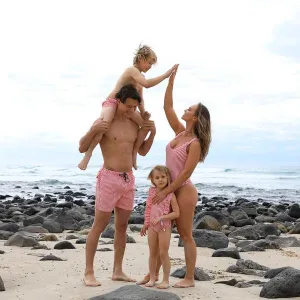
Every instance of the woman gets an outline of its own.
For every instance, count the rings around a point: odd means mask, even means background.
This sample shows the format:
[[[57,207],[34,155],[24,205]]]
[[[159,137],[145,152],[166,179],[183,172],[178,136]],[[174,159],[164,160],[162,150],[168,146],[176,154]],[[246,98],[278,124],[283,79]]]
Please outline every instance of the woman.
[[[192,235],[194,214],[195,209],[198,199],[198,193],[190,178],[198,163],[204,161],[208,153],[211,141],[211,130],[210,115],[208,110],[203,104],[199,103],[192,106],[185,110],[181,119],[185,121],[186,127],[180,122],[173,108],[173,86],[177,68],[170,77],[168,86],[165,93],[164,106],[165,113],[168,121],[175,134],[175,138],[166,146],[166,166],[170,169],[172,180],[171,184],[153,198],[153,203],[158,203],[164,199],[169,193],[175,192],[177,198],[180,211],[180,216],[176,221],[177,229],[180,236],[184,243],[184,247],[186,266],[186,274],[183,280],[174,285],[174,287],[186,288],[194,286],[194,270],[196,262],[196,246]],[[141,284],[150,280],[147,274]]]

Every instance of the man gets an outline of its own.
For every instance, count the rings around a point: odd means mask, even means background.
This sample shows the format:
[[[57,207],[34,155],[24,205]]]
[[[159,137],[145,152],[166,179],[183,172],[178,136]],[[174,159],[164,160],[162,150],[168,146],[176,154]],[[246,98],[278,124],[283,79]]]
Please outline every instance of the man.
[[[93,138],[100,132],[105,132],[100,142],[101,149],[104,161],[104,164],[97,177],[95,209],[95,216],[93,225],[89,233],[86,245],[86,268],[84,278],[85,286],[97,286],[102,285],[96,279],[94,275],[93,262],[100,234],[104,231],[110,220],[112,211],[114,210],[115,227],[114,248],[114,262],[112,280],[130,281],[134,280],[125,275],[122,268],[123,257],[126,245],[126,231],[129,217],[133,208],[135,187],[135,180],[132,171],[132,158],[134,144],[137,138],[139,127],[129,119],[141,101],[141,98],[137,91],[131,84],[123,87],[117,95],[120,102],[118,105],[115,117],[108,127],[107,123],[100,120],[96,121],[89,131],[80,141],[79,152],[85,152],[88,148]],[[145,121],[145,124],[141,130],[150,131],[149,138],[145,140],[139,149],[139,154],[145,156],[149,151],[152,145],[156,131],[156,129],[153,121]]]

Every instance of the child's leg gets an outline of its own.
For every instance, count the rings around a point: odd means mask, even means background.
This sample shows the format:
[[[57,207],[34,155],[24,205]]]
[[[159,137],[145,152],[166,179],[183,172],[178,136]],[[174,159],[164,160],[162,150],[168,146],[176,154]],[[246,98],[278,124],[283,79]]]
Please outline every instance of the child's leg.
[[[96,134],[91,143],[91,144],[85,154],[84,157],[78,166],[81,170],[85,170],[91,158],[93,151],[97,145],[101,141],[103,134],[103,132],[100,132]],[[110,123],[113,119],[116,111],[116,106],[107,106],[102,108],[100,119],[104,121],[106,121]]]
[[[157,255],[156,270],[156,276],[155,280],[158,281],[159,277],[159,273],[161,265],[161,262],[159,254]],[[143,285],[150,281],[150,273],[147,273],[142,280],[136,282],[138,283],[135,284],[139,285]]]
[[[158,233],[156,232],[150,227],[148,230],[148,235],[149,255],[149,263],[150,279],[148,283],[144,286],[150,287],[152,287],[155,285],[156,277],[156,264],[158,252]]]
[[[169,280],[171,264],[170,265],[169,249],[171,234],[171,230],[172,229],[168,228],[164,231],[160,231],[158,235],[159,243],[159,254],[161,259],[163,270],[163,279],[161,283],[156,287],[160,289],[165,289],[169,288]]]
[[[133,166],[137,171],[137,154],[139,149],[147,135],[149,131],[143,130],[142,131],[140,127],[138,134],[137,139],[134,145],[133,152]],[[149,120],[150,116],[150,114],[146,112],[145,112],[144,116],[144,120],[139,112],[135,112],[131,118],[131,120],[137,124],[141,127],[142,126],[145,120]]]

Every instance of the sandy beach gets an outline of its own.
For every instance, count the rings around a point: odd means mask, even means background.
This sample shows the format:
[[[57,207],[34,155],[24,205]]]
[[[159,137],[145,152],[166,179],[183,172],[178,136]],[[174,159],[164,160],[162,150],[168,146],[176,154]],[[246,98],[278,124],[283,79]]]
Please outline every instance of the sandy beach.
[[[6,252],[0,256],[0,275],[3,280],[6,290],[0,293],[0,299],[10,300],[21,299],[27,300],[40,299],[76,299],[81,300],[106,293],[125,285],[131,285],[128,283],[111,281],[110,277],[112,272],[113,252],[101,252],[97,251],[95,261],[95,272],[102,285],[101,287],[91,288],[85,287],[82,281],[84,266],[84,260],[85,244],[75,244],[75,240],[71,240],[77,249],[63,250],[52,249],[57,242],[40,242],[52,250],[30,250],[32,248],[4,246],[5,240],[0,240],[0,249]],[[212,257],[213,249],[197,247],[197,267],[201,268],[214,279],[210,281],[196,281],[196,287],[187,289],[176,289],[171,287],[168,291],[177,294],[183,299],[243,299],[247,300],[258,299],[261,287],[257,286],[246,288],[240,288],[219,284],[213,284],[217,281],[235,278],[239,280],[243,279],[247,281],[254,279],[268,281],[261,277],[228,273],[224,271],[231,265],[235,265],[236,259],[225,257]],[[136,240],[135,244],[127,244],[124,263],[124,272],[136,279],[140,279],[147,271],[148,247],[146,238],[140,237],[139,233],[132,233],[129,228],[127,233]],[[250,252],[240,253],[242,259],[249,259],[271,268],[290,266],[300,269],[300,248],[286,248],[282,250],[267,250],[263,252]],[[172,266],[171,272],[184,265],[183,248],[177,246],[178,242],[177,238],[172,238],[170,252]],[[51,253],[66,261],[39,261],[42,257]],[[69,233],[65,232],[56,235],[61,242]],[[113,249],[113,245],[103,245],[99,244],[98,249],[105,248]],[[171,277],[171,285],[179,279]],[[110,240],[101,238],[102,242]]]

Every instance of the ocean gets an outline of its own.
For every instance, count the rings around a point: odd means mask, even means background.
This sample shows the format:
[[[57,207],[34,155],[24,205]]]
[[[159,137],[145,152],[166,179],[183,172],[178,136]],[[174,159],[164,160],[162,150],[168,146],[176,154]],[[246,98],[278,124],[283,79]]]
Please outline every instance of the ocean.
[[[191,178],[201,196],[205,196],[209,198],[215,196],[221,196],[229,198],[233,200],[242,197],[252,200],[263,199],[267,201],[277,202],[282,201],[288,202],[293,201],[300,203],[300,167],[279,167],[259,169],[257,168],[239,168],[207,167],[199,163]],[[79,170],[76,165],[4,165],[0,167],[0,195],[8,195],[13,196],[18,195],[27,198],[37,193],[42,194],[63,191],[66,186],[69,186],[74,192],[82,190],[88,195],[94,195],[96,178],[99,166],[90,165],[86,171]],[[141,165],[137,171],[134,171],[136,178],[136,204],[145,200],[150,183],[146,178],[153,165]]]

